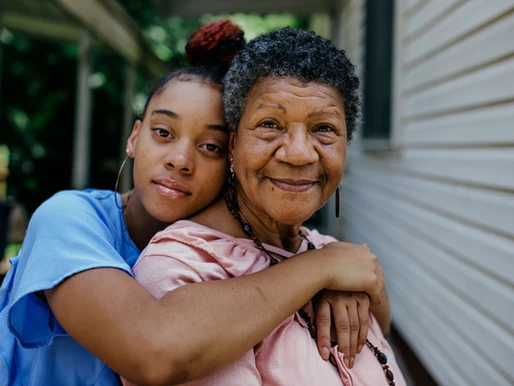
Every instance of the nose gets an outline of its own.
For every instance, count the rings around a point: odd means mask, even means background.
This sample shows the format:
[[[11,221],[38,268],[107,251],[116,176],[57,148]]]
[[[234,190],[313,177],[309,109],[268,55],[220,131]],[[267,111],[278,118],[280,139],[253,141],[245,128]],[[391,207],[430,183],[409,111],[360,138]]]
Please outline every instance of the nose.
[[[316,162],[319,160],[319,155],[310,140],[310,136],[307,128],[301,126],[294,128],[289,128],[280,147],[275,154],[276,159],[282,162],[288,163],[295,166],[302,166]]]
[[[165,160],[165,167],[168,169],[172,169],[180,172],[186,174],[193,174],[195,171],[194,152],[193,145],[185,141],[177,141],[171,148],[167,149],[167,154]]]

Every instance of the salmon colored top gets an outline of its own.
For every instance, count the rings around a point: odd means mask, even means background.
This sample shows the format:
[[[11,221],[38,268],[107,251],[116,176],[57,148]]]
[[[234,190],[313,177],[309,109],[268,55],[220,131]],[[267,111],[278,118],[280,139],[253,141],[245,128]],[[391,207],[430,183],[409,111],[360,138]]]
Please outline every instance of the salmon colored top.
[[[292,385],[353,386],[388,386],[384,371],[371,350],[366,346],[356,358],[353,369],[348,369],[343,362],[343,354],[337,351],[337,346],[331,349],[337,361],[337,367],[322,359],[318,352],[316,342],[311,338],[305,322],[299,314],[295,313],[286,319],[261,342],[237,361],[223,369],[201,380],[190,382],[186,385],[247,386],[259,385],[288,386]],[[136,280],[148,289],[156,298],[160,298],[170,291],[185,284],[204,281],[225,279],[250,274],[267,268],[270,264],[269,257],[248,239],[239,239],[186,220],[181,220],[155,235],[134,266],[133,270]],[[375,318],[371,315],[368,339],[383,352],[387,355],[389,366],[395,377],[394,381],[397,386],[406,386],[391,348],[385,339]],[[329,236],[322,235],[315,231],[304,230],[311,242],[318,248],[336,240]],[[285,258],[290,258],[293,254],[265,243],[265,248],[272,253]],[[313,318],[313,310],[310,301],[304,308]],[[307,246],[304,240],[297,253],[305,251]],[[124,380],[124,385],[131,384]]]

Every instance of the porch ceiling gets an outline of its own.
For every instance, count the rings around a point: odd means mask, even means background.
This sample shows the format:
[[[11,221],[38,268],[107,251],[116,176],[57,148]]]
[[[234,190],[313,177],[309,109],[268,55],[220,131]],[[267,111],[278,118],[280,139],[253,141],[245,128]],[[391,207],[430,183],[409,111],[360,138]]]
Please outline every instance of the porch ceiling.
[[[166,70],[166,65],[152,53],[143,38],[140,29],[116,0],[3,0],[2,25],[11,30],[34,35],[46,39],[55,39],[64,41],[77,42],[85,29],[89,31],[99,43],[115,51],[131,63],[141,68],[155,76],[161,76]]]
[[[175,16],[188,17],[197,17],[206,13],[216,14],[231,13],[257,13],[261,14],[286,12],[298,15],[309,15],[316,12],[332,12],[337,1],[331,0],[230,0],[152,0],[167,17]]]
[[[32,0],[4,0],[2,24],[10,30],[33,35],[48,39],[54,39],[73,42],[78,41],[81,31],[80,27],[76,23],[58,4],[52,1]]]

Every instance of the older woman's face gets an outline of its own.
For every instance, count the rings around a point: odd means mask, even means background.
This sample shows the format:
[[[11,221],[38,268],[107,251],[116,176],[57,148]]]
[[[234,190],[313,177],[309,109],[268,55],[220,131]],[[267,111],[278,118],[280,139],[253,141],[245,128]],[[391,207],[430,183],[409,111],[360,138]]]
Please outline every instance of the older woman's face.
[[[234,159],[234,169],[241,188],[239,192],[240,199],[247,205],[274,220],[284,224],[298,224],[306,220],[328,200],[339,184],[344,170],[347,140],[343,100],[338,91],[331,87],[316,83],[303,83],[293,78],[276,78],[268,77],[257,83],[250,91],[237,134],[231,137],[230,145],[231,155]]]

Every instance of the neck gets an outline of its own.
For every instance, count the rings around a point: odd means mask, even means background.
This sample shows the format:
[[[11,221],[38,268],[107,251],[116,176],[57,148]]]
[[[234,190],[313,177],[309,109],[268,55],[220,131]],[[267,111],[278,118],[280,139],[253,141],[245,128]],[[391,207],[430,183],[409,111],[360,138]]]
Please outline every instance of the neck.
[[[164,229],[169,224],[158,221],[147,213],[139,199],[132,189],[128,192],[121,195],[122,199],[122,204],[125,224],[130,237],[141,252],[145,248],[153,236],[158,232]]]
[[[262,242],[291,252],[295,254],[300,246],[302,240],[299,233],[302,224],[283,224],[270,217],[269,215],[258,210],[243,198],[239,198],[239,211],[243,222],[248,223],[251,227],[254,235]]]

